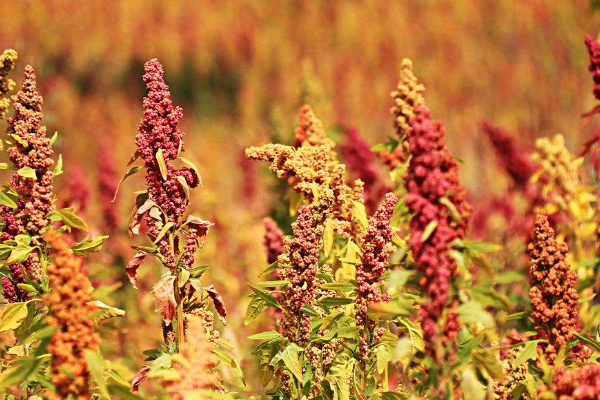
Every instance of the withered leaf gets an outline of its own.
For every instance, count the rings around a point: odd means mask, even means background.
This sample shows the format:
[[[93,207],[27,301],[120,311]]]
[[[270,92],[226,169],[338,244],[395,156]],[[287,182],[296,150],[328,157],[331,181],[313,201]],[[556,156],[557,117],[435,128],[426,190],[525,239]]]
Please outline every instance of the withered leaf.
[[[149,199],[148,199],[139,207],[133,216],[130,223],[129,228],[129,236],[138,235],[142,220],[145,216],[155,205],[155,203]]]
[[[176,302],[174,292],[174,282],[176,277],[173,275],[164,275],[154,286],[152,292],[154,294],[156,311],[160,313],[166,325],[170,325],[176,310]]]
[[[133,287],[137,289],[137,270],[141,264],[141,263],[145,261],[145,257],[148,256],[146,252],[140,250],[130,259],[126,267],[126,271],[129,277],[130,282]]]
[[[150,366],[146,365],[142,365],[138,371],[134,376],[132,379],[131,384],[131,392],[135,394],[137,394],[139,385],[147,378],[147,375],[150,369]]]
[[[206,289],[209,296],[213,301],[216,310],[222,323],[226,325],[226,320],[225,318],[227,314],[225,306],[222,297],[216,290],[213,284],[210,284]]]

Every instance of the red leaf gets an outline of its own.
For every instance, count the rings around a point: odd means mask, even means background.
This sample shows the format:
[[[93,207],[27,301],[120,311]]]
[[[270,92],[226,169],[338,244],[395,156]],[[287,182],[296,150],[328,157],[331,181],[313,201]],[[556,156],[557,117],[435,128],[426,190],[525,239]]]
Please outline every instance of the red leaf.
[[[145,216],[155,204],[154,202],[148,199],[141,205],[133,216],[130,223],[129,228],[129,236],[138,235],[140,227],[142,221]]]
[[[216,290],[213,284],[212,284],[206,288],[206,290],[209,296],[213,301],[216,310],[219,316],[219,318],[223,324],[227,324],[225,318],[227,314],[225,306],[222,297]]]
[[[214,225],[212,222],[203,220],[201,218],[190,215],[187,220],[185,224],[192,225],[198,232],[198,241],[200,245],[202,245],[210,227]]]
[[[154,294],[156,311],[160,313],[166,325],[170,325],[175,313],[176,303],[174,292],[174,287],[175,275],[164,275],[154,286],[152,292]]]
[[[139,393],[138,392],[138,387],[147,377],[147,375],[150,369],[150,366],[146,365],[142,365],[139,370],[134,376],[131,382],[131,392],[135,394]]]
[[[129,279],[133,287],[137,289],[137,270],[141,264],[145,261],[145,257],[147,256],[147,253],[143,251],[138,251],[129,261],[126,267],[126,271],[129,277]]]

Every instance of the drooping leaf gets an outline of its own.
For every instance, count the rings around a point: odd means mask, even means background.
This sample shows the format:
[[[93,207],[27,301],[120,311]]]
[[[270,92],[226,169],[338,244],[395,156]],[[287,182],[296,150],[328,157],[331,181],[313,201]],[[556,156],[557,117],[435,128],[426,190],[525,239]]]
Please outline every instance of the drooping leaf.
[[[196,166],[195,167],[194,163],[189,160],[181,156],[177,158],[180,160],[187,166],[193,170],[200,183],[201,188],[203,186],[202,183],[201,177]]]
[[[185,225],[189,225],[198,231],[198,242],[200,246],[202,246],[207,235],[210,227],[214,225],[212,222],[203,220],[199,217],[191,215],[186,219]]]
[[[170,325],[174,316],[176,308],[176,302],[174,292],[174,287],[175,275],[165,275],[153,286],[152,293],[154,294],[156,310],[162,317],[166,325]]]
[[[269,293],[268,292],[250,285],[249,285],[253,291],[255,295],[263,300],[267,305],[267,306],[281,309],[282,308],[278,301]]]
[[[163,180],[166,181],[168,177],[168,171],[166,163],[163,154],[162,149],[159,149],[156,154],[156,158],[161,174]]]
[[[110,236],[98,236],[91,239],[87,238],[82,241],[76,243],[71,246],[71,249],[75,255],[81,256],[85,255],[89,253],[97,252],[101,249],[103,244]]]
[[[142,365],[138,371],[134,376],[131,382],[131,385],[130,389],[132,393],[137,394],[139,390],[138,388],[141,383],[147,378],[148,373],[150,369],[150,365]]]
[[[129,236],[138,235],[142,220],[150,211],[156,204],[148,198],[136,211],[131,220],[129,226]]]
[[[227,314],[225,306],[222,297],[216,290],[213,284],[211,284],[205,289],[207,293],[212,300],[216,310],[223,324],[227,324],[225,318]]]
[[[137,270],[144,261],[147,254],[145,251],[139,250],[129,261],[126,267],[126,271],[128,275],[130,282],[133,287],[137,289]]]
[[[113,202],[115,201],[118,194],[118,192],[122,183],[129,177],[135,174],[140,171],[143,167],[144,166],[135,166],[131,168],[130,168],[119,182],[115,191],[112,201]],[[134,158],[132,162],[136,160]],[[137,152],[136,150],[136,154],[138,154]]]
[[[93,304],[98,308],[98,311],[92,316],[96,325],[103,321],[110,318],[123,316],[127,313],[124,310],[114,307],[108,305],[99,300],[94,300],[96,301],[89,302]]]

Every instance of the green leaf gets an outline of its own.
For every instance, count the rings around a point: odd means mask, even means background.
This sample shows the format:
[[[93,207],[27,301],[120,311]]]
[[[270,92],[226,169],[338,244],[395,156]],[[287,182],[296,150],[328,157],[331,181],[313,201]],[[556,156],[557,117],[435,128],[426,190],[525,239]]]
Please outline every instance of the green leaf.
[[[255,334],[254,334],[248,337],[248,339],[255,340],[266,340],[279,339],[279,338],[283,339],[283,337],[279,332],[272,330],[270,331],[263,332]]]
[[[437,227],[438,223],[438,222],[434,220],[429,223],[426,227],[422,234],[421,239],[422,242],[426,242],[430,237]]]
[[[342,292],[346,292],[354,290],[356,287],[355,285],[351,283],[346,283],[340,282],[338,283],[326,283],[321,285],[321,288],[329,290],[332,290]]]
[[[411,350],[412,354],[416,354],[418,352],[424,351],[425,345],[424,343],[422,330],[415,325],[412,321],[404,317],[400,317],[400,323],[406,327],[408,331],[411,342]]]
[[[276,269],[278,268],[278,263],[279,262],[275,261],[262,271],[261,272],[259,275],[259,277],[263,277],[270,273]]]
[[[485,306],[489,306],[507,311],[512,308],[512,304],[507,296],[495,290],[490,286],[476,285],[471,288],[473,294],[475,299],[480,303]]]
[[[18,328],[27,316],[28,312],[27,302],[22,302],[18,303],[11,303],[6,306],[0,318],[0,332],[4,332]]]
[[[266,304],[268,306],[277,308],[282,309],[281,306],[273,296],[269,293],[261,289],[255,287],[251,285],[249,285],[255,294],[257,296],[263,300]]]
[[[520,320],[525,319],[528,317],[529,313],[525,311],[523,312],[519,312],[508,315],[508,316],[504,319],[508,321],[511,320]]]
[[[76,229],[83,231],[89,231],[89,229],[85,222],[78,216],[74,213],[73,208],[64,208],[64,209],[57,211],[52,212],[48,217],[52,220],[62,220],[68,227]]]
[[[365,207],[363,203],[357,201],[353,201],[353,206],[354,216],[359,222],[362,226],[365,229],[368,225],[368,220],[366,211]]]
[[[390,351],[388,347],[384,345],[380,345],[374,349],[374,353],[376,358],[377,372],[381,375],[387,368],[388,364],[391,359],[391,355]]]
[[[80,242],[75,243],[71,247],[71,249],[75,255],[82,256],[88,253],[98,252],[102,247],[103,243],[110,237],[108,236],[98,236],[91,239],[87,238]]]
[[[156,154],[156,158],[163,180],[166,181],[168,177],[168,171],[165,160],[163,154],[162,149],[159,149]]]
[[[464,394],[464,399],[475,400],[483,400],[486,398],[486,394],[484,386],[479,382],[476,375],[472,369],[469,368],[462,371],[461,376],[461,388]]]
[[[33,179],[37,179],[36,170],[30,167],[23,167],[17,171],[17,174],[23,177]]]
[[[123,177],[119,182],[115,191],[112,201],[113,202],[115,201],[120,187],[121,185],[128,177],[133,175],[140,171],[143,167],[144,166],[134,166],[126,172],[126,173]]]
[[[529,341],[525,343],[524,347],[519,353],[515,359],[513,363],[513,369],[528,361],[529,360],[535,360],[537,356],[537,345],[542,340],[532,340],[534,341]]]
[[[458,211],[455,206],[448,198],[444,197],[439,200],[440,203],[444,205],[448,208],[455,219],[455,220],[459,221],[462,217]]]
[[[53,145],[57,139],[58,135],[58,133],[56,130],[55,132],[51,138],[50,141],[50,145]]]
[[[595,350],[600,352],[600,343],[584,334],[579,333],[575,333],[576,338],[582,343],[586,344],[594,348]]]
[[[304,350],[294,343],[290,343],[284,350],[273,359],[273,361],[278,362],[280,359],[291,373],[300,381],[302,381],[302,368],[299,357],[299,353]]]
[[[97,352],[89,350],[84,350],[87,365],[93,379],[96,383],[99,391],[103,399],[110,399],[110,398],[105,377],[105,362],[101,355]]]
[[[0,204],[4,205],[10,208],[16,208],[17,206],[16,202],[4,191],[0,191]]]
[[[34,249],[33,247],[24,246],[20,246],[12,249],[10,255],[5,263],[8,265],[11,265],[24,262],[28,258],[30,254]]]
[[[99,300],[95,300],[90,302],[90,304],[94,304],[99,310],[93,314],[92,317],[97,325],[98,324],[103,321],[110,318],[123,316],[127,313],[124,310],[114,307],[108,305]]]
[[[329,297],[325,297],[319,301],[319,305],[320,304],[325,307],[332,307],[340,305],[345,305],[354,303],[354,300],[349,298],[341,298]]]
[[[26,148],[30,146],[29,145],[28,142],[19,136],[15,134],[11,134],[10,136],[18,143],[24,147]]]
[[[192,169],[198,178],[200,183],[201,188],[203,186],[202,183],[200,175],[198,169],[194,164],[194,163],[189,160],[181,156],[177,158],[179,159],[187,166]]]
[[[156,237],[154,241],[155,244],[159,243],[159,242],[165,235],[174,225],[174,223],[169,221],[164,225],[159,233]]]
[[[493,316],[488,312],[485,309],[481,304],[475,301],[469,301],[457,307],[457,312],[460,318],[464,323],[475,322],[481,322],[482,325],[487,328],[495,327],[495,322]]]
[[[55,177],[61,175],[63,172],[63,168],[62,170],[63,164],[62,154],[60,154],[55,167],[54,173]]]
[[[262,287],[286,287],[290,285],[290,282],[286,280],[272,280],[270,281],[264,281],[257,283],[257,286]]]
[[[324,253],[327,258],[331,252],[333,245],[334,237],[333,222],[331,218],[328,218],[326,222],[323,235],[324,249]]]

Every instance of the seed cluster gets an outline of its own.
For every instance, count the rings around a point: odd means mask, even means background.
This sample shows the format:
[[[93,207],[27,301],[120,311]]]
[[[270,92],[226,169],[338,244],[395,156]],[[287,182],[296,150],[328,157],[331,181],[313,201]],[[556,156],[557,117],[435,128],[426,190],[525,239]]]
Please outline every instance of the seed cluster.
[[[579,367],[571,369],[567,369],[560,367],[556,369],[550,388],[558,400],[597,400],[600,396],[600,364],[586,364]],[[548,388],[544,385],[538,390],[543,391]]]
[[[283,253],[283,240],[284,234],[277,224],[274,220],[270,218],[266,218],[264,221],[264,225],[265,233],[263,237],[263,244],[265,248],[267,256],[267,262],[270,264],[274,263],[278,258],[281,253]]]
[[[589,53],[590,59],[589,71],[593,74],[594,85],[593,92],[596,99],[600,100],[600,45],[591,35],[586,35],[585,39],[585,43]]]
[[[528,246],[528,252],[530,260],[529,279],[530,283],[531,317],[540,336],[549,342],[545,349],[546,356],[549,362],[553,362],[558,349],[566,346],[568,341],[574,337],[577,319],[579,294],[576,289],[577,273],[571,270],[566,258],[568,247],[566,243],[556,240],[554,231],[550,226],[548,219],[545,215],[536,215],[533,236]]]
[[[0,119],[4,118],[8,110],[10,103],[9,99],[4,97],[14,88],[15,82],[7,77],[7,76],[14,68],[15,63],[17,59],[17,52],[11,49],[3,51],[0,55]]]
[[[94,323],[90,316],[98,310],[91,302],[90,288],[91,284],[87,276],[83,273],[81,260],[75,256],[57,232],[50,230],[44,236],[54,258],[47,268],[49,284],[52,290],[45,298],[51,313],[47,320],[49,326],[55,326],[59,329],[52,335],[48,350],[52,356],[51,367],[53,384],[56,388],[56,392],[48,391],[48,398],[52,400],[64,399],[70,396],[77,400],[91,399],[89,383],[90,377],[84,351],[98,352],[99,337],[94,331]]]
[[[465,200],[465,191],[458,181],[458,163],[444,144],[445,132],[440,122],[431,122],[429,110],[424,106],[419,106],[411,122],[412,128],[407,132],[412,157],[409,165],[407,186],[406,205],[414,214],[410,222],[410,230],[411,236],[409,242],[413,257],[419,270],[422,274],[421,282],[427,298],[421,307],[422,326],[425,341],[432,348],[436,342],[438,320],[448,302],[451,282],[457,271],[456,263],[449,254],[450,245],[457,238],[464,238],[468,226],[471,207]],[[428,229],[432,232],[428,236],[424,236]],[[454,210],[449,208],[448,202],[453,206]],[[445,205],[443,199],[447,200]]]

